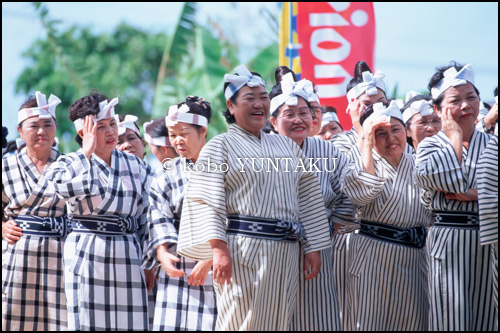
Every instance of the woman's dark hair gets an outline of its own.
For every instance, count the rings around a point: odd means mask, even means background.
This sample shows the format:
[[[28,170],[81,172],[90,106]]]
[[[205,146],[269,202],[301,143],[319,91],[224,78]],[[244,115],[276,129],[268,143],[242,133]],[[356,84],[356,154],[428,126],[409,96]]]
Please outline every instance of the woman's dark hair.
[[[185,102],[179,103],[178,102],[177,107],[181,107],[185,103],[189,108],[189,113],[200,115],[206,118],[209,123],[212,115],[211,103],[198,96],[188,96]],[[199,131],[202,126],[193,124],[193,126]]]
[[[19,111],[26,108],[34,108],[38,107],[38,104],[35,96],[32,95],[20,106]],[[24,121],[19,124],[19,126],[22,130],[22,125]]]
[[[7,127],[2,126],[2,149],[6,148],[7,147],[7,143],[8,129]]]
[[[153,138],[160,137],[168,137],[168,129],[166,126],[165,119],[166,118],[162,117],[161,118],[155,119],[152,123],[148,125],[145,131],[148,134]]]
[[[271,100],[275,97],[280,95],[284,92],[282,92],[281,84],[279,83],[272,87],[270,94],[269,92],[269,97]],[[284,103],[278,107],[271,115],[271,117],[276,118],[277,118],[278,114],[279,114],[279,110]],[[308,100],[306,99],[307,106],[312,110],[312,107]],[[314,111],[312,111],[311,110],[313,119],[316,117]]]
[[[120,122],[123,122],[125,118],[125,116],[124,116],[120,114],[119,116],[118,114],[118,118]],[[135,126],[140,133],[140,130],[137,124],[135,122],[134,124]],[[142,139],[142,137],[136,133],[134,131],[134,135],[135,134],[140,138],[138,139]]]
[[[102,94],[94,89],[90,95],[82,97],[71,104],[69,108],[69,120],[73,122],[78,119],[82,119],[89,115],[97,115],[100,111],[99,103],[109,99],[106,95]],[[77,134],[75,140],[81,148],[83,142],[81,137]]]
[[[451,61],[449,65],[445,66],[437,67],[435,73],[431,78],[428,85],[428,90],[431,91],[431,89],[435,87],[444,77],[444,72],[448,69],[452,67],[453,67],[458,71],[459,71],[465,66],[453,61]],[[444,95],[443,93],[435,99],[433,99],[433,104],[436,105],[439,110],[441,110],[441,104],[443,100]],[[475,91],[478,96],[478,98],[480,94],[477,88],[473,85]]]
[[[324,114],[328,112],[332,112],[336,114],[337,114],[337,111],[335,107],[327,105],[321,107],[323,115]]]
[[[292,74],[294,81],[297,81],[297,78],[295,73],[289,67],[285,66],[280,66],[276,68],[275,73],[275,80],[276,84],[280,83],[282,79],[282,77],[288,73],[292,73]]]
[[[354,87],[360,83],[364,82],[363,81],[362,73],[367,71],[371,73],[372,73],[371,69],[370,68],[365,61],[358,61],[355,66],[354,72],[354,76],[348,84],[346,88],[346,92],[348,92]]]
[[[232,124],[236,122],[236,120],[234,116],[230,113],[229,109],[226,108],[226,109],[223,114],[226,119],[226,121],[228,124]],[[229,99],[232,103],[236,105],[236,101],[239,94],[239,89],[237,92],[233,94],[233,96]],[[225,92],[230,83],[229,82],[225,82],[224,85],[224,92]],[[252,74],[257,76],[262,77],[259,73],[255,72],[251,72]],[[238,75],[236,72],[234,75]]]

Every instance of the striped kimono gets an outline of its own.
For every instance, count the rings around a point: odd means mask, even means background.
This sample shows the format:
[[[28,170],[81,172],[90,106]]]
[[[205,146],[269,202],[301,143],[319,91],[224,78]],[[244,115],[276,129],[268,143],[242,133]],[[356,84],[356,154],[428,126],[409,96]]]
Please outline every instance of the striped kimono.
[[[178,237],[178,230],[184,196],[191,172],[190,160],[178,158],[171,162],[173,167],[170,172],[163,169],[158,169],[152,183],[149,195],[150,206],[148,212],[149,236],[144,268],[159,267],[158,293],[156,300],[153,329],[163,331],[195,330],[214,331],[217,312],[211,270],[208,275],[203,286],[188,286],[188,277],[174,278],[168,277],[156,257],[157,247],[165,243],[169,243],[169,251],[175,254]],[[197,262],[187,258],[181,257],[181,262],[176,263],[176,267],[190,275]]]
[[[349,251],[349,281],[348,316],[345,318],[348,330],[395,331],[416,330],[421,331],[427,328],[428,295],[427,286],[427,260],[425,248],[417,248],[382,240],[360,233],[351,235]],[[359,149],[357,147],[349,153],[350,160],[354,162],[343,174],[343,190],[357,207],[359,219],[402,228],[427,227],[431,221],[431,215],[420,202],[420,190],[416,185],[413,171],[415,156],[404,152],[398,168],[394,167],[373,150],[373,154],[376,176],[366,173],[363,166]]]
[[[475,331],[492,330],[494,326],[494,313],[490,258],[491,252],[489,246],[480,246],[479,229],[464,227],[439,227],[435,226],[430,229],[427,243],[430,259],[429,289],[430,297],[429,320],[429,330],[470,330]],[[423,190],[422,201],[430,211],[446,211],[470,213],[478,213],[478,201],[466,202],[446,199],[444,191],[452,193],[467,193],[469,189],[477,189],[477,174],[476,165],[491,136],[474,130],[470,143],[469,149],[463,148],[462,164],[460,166],[455,151],[443,130],[436,135],[425,139],[419,144],[416,163],[417,183]]]
[[[67,315],[63,276],[63,247],[66,234],[66,226],[64,222],[56,226],[52,221],[45,219],[43,223],[49,222],[52,227],[50,234],[42,235],[35,231],[27,230],[30,224],[18,221],[18,225],[23,229],[23,235],[15,244],[11,245],[4,241],[5,250],[2,254],[2,331],[52,331],[67,330]],[[27,154],[25,148],[18,154],[2,159],[2,205],[7,216],[15,220],[21,215],[34,216],[41,218],[60,217],[65,215],[65,202],[57,197],[54,192],[45,181],[48,166],[55,161],[61,154],[53,149],[44,172],[40,173]]]
[[[292,324],[296,303],[299,271],[299,246],[297,242],[288,242],[226,234],[226,216],[233,214],[297,222],[303,227],[305,238],[301,238],[303,248],[306,253],[328,249],[331,243],[329,228],[320,188],[315,173],[309,172],[309,166],[300,148],[289,138],[279,135],[268,135],[261,131],[260,139],[233,124],[227,133],[214,137],[203,148],[195,168],[200,171],[192,173],[187,191],[182,214],[178,248],[178,254],[198,260],[212,259],[212,251],[209,240],[218,239],[226,242],[232,259],[231,285],[221,285],[215,282],[218,313],[216,330],[289,330]],[[296,168],[301,162],[304,168]]]
[[[63,156],[48,169],[47,176],[55,186],[59,195],[67,199],[68,215],[72,223],[72,231],[67,238],[64,250],[64,274],[68,313],[68,326],[70,330],[148,330],[148,303],[144,272],[141,267],[148,201],[147,189],[150,183],[146,165],[136,157],[130,154],[114,150],[111,156],[111,167],[94,153],[89,161],[81,151]]]
[[[320,274],[314,279],[305,282],[304,274],[299,274],[299,288],[296,313],[293,327],[293,331],[336,331],[341,330],[340,321],[340,311],[334,274],[333,247],[321,251],[321,258],[322,264]],[[352,206],[349,198],[341,192],[341,185],[340,181],[342,170],[348,165],[349,161],[337,148],[327,141],[308,137],[304,142],[302,150],[313,167],[320,184],[327,213],[332,228],[333,222],[344,224],[353,224]],[[303,272],[303,253],[301,253],[299,265],[299,272]],[[338,284],[344,285],[346,281],[342,280]]]
[[[477,165],[478,171],[478,184],[480,231],[480,239],[481,245],[491,245],[491,259],[494,297],[496,313],[495,324],[495,331],[498,327],[498,136],[493,136],[484,151]]]

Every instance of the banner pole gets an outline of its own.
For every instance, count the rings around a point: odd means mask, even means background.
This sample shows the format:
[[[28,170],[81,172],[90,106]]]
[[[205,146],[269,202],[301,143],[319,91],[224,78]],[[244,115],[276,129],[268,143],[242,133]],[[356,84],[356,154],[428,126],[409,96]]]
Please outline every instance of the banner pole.
[[[293,2],[289,2],[289,49],[290,53],[289,54],[289,67],[292,71],[293,69],[293,28],[292,24],[293,16]]]

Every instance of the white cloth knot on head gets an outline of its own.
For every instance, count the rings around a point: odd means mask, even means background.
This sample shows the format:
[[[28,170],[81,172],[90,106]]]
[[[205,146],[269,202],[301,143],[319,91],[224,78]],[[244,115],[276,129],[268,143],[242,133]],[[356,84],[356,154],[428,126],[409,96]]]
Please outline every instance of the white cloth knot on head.
[[[126,115],[123,121],[121,123],[119,120],[119,116],[115,114],[115,119],[118,125],[118,135],[120,136],[124,134],[125,134],[127,128],[131,130],[136,133],[139,137],[141,137],[140,133],[135,123],[138,119],[139,118],[133,115]]]
[[[238,91],[244,86],[246,85],[250,87],[255,87],[261,85],[265,88],[265,84],[264,80],[260,77],[256,75],[254,75],[247,69],[245,65],[239,65],[235,70],[238,75],[229,74],[225,74],[224,79],[225,82],[229,82],[229,84],[225,90],[225,97],[227,101]]]
[[[35,95],[38,107],[34,108],[29,108],[21,109],[18,113],[18,125],[23,121],[31,117],[37,116],[43,119],[48,119],[52,118],[56,119],[56,106],[60,104],[61,100],[56,96],[51,94],[47,102],[46,96],[39,91],[36,91]]]
[[[99,103],[99,106],[100,110],[98,114],[94,116],[95,115],[90,115],[93,120],[94,124],[102,120],[111,118],[115,118],[115,114],[114,107],[115,106],[119,103],[119,100],[117,96],[110,101],[105,100]],[[78,131],[83,129],[83,124],[84,118],[79,118],[81,119],[78,119],[73,122],[76,129],[78,133]]]
[[[173,147],[168,137],[164,136],[153,137],[147,133],[147,128],[154,122],[152,121],[151,121],[149,122],[144,123],[143,128],[144,126],[144,137],[146,141],[149,145],[150,144],[158,146]]]
[[[448,89],[448,88],[467,84],[468,81],[474,86],[474,73],[470,64],[467,64],[459,71],[453,66],[444,71],[443,76],[444,76],[431,90],[431,94],[433,99],[437,99],[442,93]]]
[[[168,114],[165,118],[166,126],[174,126],[178,123],[181,122],[189,124],[198,125],[203,127],[208,128],[208,119],[201,115],[191,113],[187,113],[191,110],[187,104],[183,104],[179,107],[175,105],[170,106]]]
[[[363,126],[364,130],[367,131],[368,124],[372,121],[378,118],[385,118],[389,122],[391,119],[391,117],[394,117],[402,121],[403,121],[401,112],[395,101],[393,100],[387,108],[383,103],[377,103],[373,104],[373,108],[374,112],[364,121]]]
[[[406,124],[415,114],[420,113],[422,117],[427,116],[429,116],[433,114],[433,105],[431,101],[427,101],[423,99],[414,102],[404,111],[403,116],[403,122]],[[407,96],[407,103],[412,98],[421,94],[416,93],[418,94],[408,99],[408,93]]]
[[[370,71],[366,71],[362,73],[362,80],[364,81],[351,88],[347,94],[348,101],[355,99],[365,93],[370,96],[376,95],[378,91],[377,88],[379,88],[385,92],[385,84],[383,80],[385,76],[381,71],[376,71],[374,75]]]
[[[303,88],[307,95],[307,101],[310,102],[317,102],[320,106],[320,103],[319,96],[315,93],[313,83],[310,81],[306,79],[299,80],[301,81],[296,82],[296,88],[298,89]]]
[[[308,95],[304,87],[307,84],[303,83],[299,84],[293,80],[293,76],[291,72],[286,74],[282,77],[282,81],[280,82],[282,90],[282,94],[275,96],[271,101],[270,110],[271,114],[275,112],[281,105],[285,103],[290,106],[296,106],[298,102],[298,97],[302,97],[304,100],[308,101]]]
[[[333,121],[338,123],[340,124],[339,118],[338,117],[336,113],[332,112],[326,112],[323,116],[321,124],[321,127],[323,127]]]

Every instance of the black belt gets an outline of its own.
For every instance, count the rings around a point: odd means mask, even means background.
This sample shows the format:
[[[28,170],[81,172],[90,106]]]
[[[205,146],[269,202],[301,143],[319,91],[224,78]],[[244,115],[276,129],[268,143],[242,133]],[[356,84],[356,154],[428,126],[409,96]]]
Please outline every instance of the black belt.
[[[271,219],[256,217],[237,215],[227,215],[228,225],[226,230],[228,234],[257,238],[281,241],[289,242],[306,241],[301,224],[297,222],[284,221],[280,219]]]
[[[434,225],[436,227],[460,228],[467,229],[479,229],[479,214],[473,212],[451,211],[433,211]]]
[[[375,222],[361,220],[361,227],[359,233],[368,236],[384,241],[385,241],[399,245],[403,245],[421,249],[425,244],[427,230],[423,227],[407,228],[403,228],[391,225]]]
[[[98,234],[112,236],[132,234],[138,230],[138,226],[137,219],[134,217],[123,218],[119,216],[111,215],[86,215],[84,216],[73,216],[70,220],[71,222],[72,232]]]
[[[68,229],[68,222],[66,216],[56,217],[43,217],[28,215],[20,215],[15,219],[17,226],[23,229],[23,235],[30,235],[44,237],[62,237],[66,236]]]

